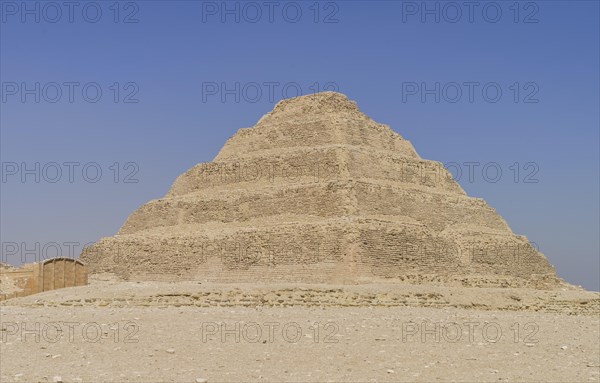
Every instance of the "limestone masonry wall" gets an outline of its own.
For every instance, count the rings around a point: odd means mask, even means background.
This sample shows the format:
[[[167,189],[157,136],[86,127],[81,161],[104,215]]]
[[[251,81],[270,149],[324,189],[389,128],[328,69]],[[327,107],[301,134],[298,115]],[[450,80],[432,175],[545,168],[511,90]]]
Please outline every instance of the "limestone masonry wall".
[[[203,280],[221,282],[280,282],[365,283],[383,281],[421,283],[477,280],[477,285],[537,286],[536,281],[544,281],[544,285],[558,283],[553,267],[523,236],[515,235],[501,216],[483,200],[469,197],[440,163],[421,159],[409,142],[386,126],[375,122],[361,112],[354,103],[341,94],[327,92],[281,101],[252,128],[241,129],[226,143],[213,162],[199,164],[178,177],[166,197],[146,203],[130,216],[116,236],[103,239],[85,250],[82,257],[92,272],[110,272],[132,280]]]
[[[80,261],[68,258],[53,258],[38,263],[26,264],[19,268],[3,269],[0,274],[3,284],[10,282],[15,287],[14,291],[6,292],[2,291],[0,295],[0,300],[16,297],[25,296],[41,292],[62,288],[86,285],[88,281],[87,269]]]

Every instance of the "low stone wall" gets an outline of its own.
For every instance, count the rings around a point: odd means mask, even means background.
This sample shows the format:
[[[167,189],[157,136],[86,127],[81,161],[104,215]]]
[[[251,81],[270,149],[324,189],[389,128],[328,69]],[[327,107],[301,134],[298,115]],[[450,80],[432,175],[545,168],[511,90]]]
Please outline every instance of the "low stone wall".
[[[25,296],[41,292],[60,288],[87,285],[88,281],[88,276],[87,269],[82,262],[68,258],[52,258],[39,263],[26,264],[17,269],[10,269],[2,270],[1,275],[3,283],[9,282],[18,290],[0,294],[0,301],[12,298]]]

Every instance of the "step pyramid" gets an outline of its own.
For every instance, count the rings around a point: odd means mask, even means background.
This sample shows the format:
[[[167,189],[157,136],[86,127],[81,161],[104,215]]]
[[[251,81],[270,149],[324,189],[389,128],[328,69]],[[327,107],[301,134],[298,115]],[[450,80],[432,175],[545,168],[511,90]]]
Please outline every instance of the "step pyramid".
[[[148,202],[133,213],[115,236],[103,239],[83,251],[81,258],[89,267],[91,273],[110,272],[131,280],[177,280],[186,279],[221,282],[368,283],[372,282],[453,283],[476,285],[526,286],[556,282],[555,271],[544,256],[534,248],[524,236],[515,235],[501,216],[482,199],[469,197],[441,163],[422,159],[408,141],[387,126],[374,121],[359,110],[356,103],[339,93],[325,92],[281,101],[253,127],[241,129],[227,141],[213,162],[198,164],[177,178],[166,197]]]

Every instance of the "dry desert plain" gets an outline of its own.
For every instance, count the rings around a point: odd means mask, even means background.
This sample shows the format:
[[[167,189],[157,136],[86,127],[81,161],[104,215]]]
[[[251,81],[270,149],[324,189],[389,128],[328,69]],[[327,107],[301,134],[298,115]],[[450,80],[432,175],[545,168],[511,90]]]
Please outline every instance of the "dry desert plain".
[[[403,382],[463,381],[474,382],[596,382],[600,381],[599,312],[600,294],[571,288],[544,290],[508,288],[471,288],[425,285],[385,284],[358,285],[278,284],[267,286],[256,284],[220,284],[201,282],[123,282],[109,276],[93,276],[88,286],[61,289],[5,301],[0,308],[2,325],[0,376],[1,382],[203,382],[239,382],[243,381],[286,382],[398,381]]]

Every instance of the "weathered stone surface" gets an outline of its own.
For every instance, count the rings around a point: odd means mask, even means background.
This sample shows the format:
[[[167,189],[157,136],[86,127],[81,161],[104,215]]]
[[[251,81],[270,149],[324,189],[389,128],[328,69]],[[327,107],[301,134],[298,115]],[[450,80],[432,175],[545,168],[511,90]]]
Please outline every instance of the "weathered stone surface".
[[[41,262],[25,264],[18,268],[0,263],[0,301],[16,297],[20,297],[51,290],[68,287],[83,286],[88,283],[88,275],[86,267],[79,261],[64,257],[58,257],[45,260]]]
[[[295,282],[362,283],[388,281],[419,283],[463,280],[485,280],[490,285],[533,286],[538,279],[543,286],[559,283],[553,268],[542,254],[535,250],[523,236],[515,235],[504,220],[484,200],[469,197],[440,163],[421,159],[409,142],[386,126],[375,122],[359,110],[355,103],[338,93],[327,92],[281,101],[252,128],[240,129],[224,146],[213,162],[200,164],[179,176],[165,198],[149,202],[132,214],[116,236],[102,239],[81,256],[92,272],[111,272],[128,279],[174,280],[183,278],[221,282],[282,281]]]

